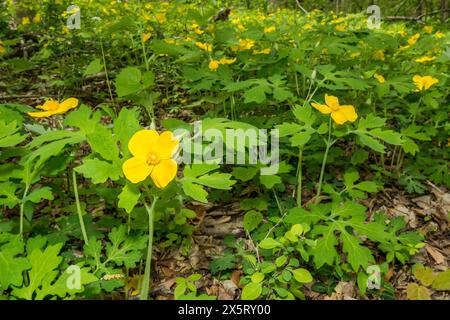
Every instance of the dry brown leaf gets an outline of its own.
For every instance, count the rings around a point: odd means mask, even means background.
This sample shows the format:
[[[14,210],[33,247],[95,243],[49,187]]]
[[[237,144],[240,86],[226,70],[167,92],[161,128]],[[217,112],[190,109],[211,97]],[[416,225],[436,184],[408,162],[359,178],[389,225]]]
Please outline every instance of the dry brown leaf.
[[[441,264],[445,262],[445,258],[438,250],[433,247],[429,245],[426,245],[426,249],[427,251],[432,257],[435,260],[436,264]]]

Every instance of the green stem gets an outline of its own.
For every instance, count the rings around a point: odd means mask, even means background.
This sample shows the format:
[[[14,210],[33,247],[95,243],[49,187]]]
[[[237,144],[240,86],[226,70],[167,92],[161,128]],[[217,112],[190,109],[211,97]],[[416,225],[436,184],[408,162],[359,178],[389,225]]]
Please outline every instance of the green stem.
[[[25,188],[21,203],[20,208],[20,221],[19,232],[21,237],[23,237],[24,216],[24,207],[27,194],[30,186],[27,184]]]
[[[298,207],[301,207],[302,203],[302,168],[303,152],[303,148],[299,148],[299,155],[297,173],[297,182],[298,180],[297,189],[297,193],[296,202]]]
[[[110,84],[108,72],[106,64],[106,59],[104,51],[103,42],[101,38],[100,40],[100,44],[102,56],[104,69],[105,71],[105,75],[107,83],[109,94],[113,105],[115,106],[115,101],[113,97],[111,86]],[[116,115],[118,112],[115,107]]]
[[[146,49],[144,40],[141,34],[141,42],[143,54],[143,57],[145,61],[146,71],[150,71],[149,64],[147,57]]]
[[[76,177],[76,173],[74,169],[72,172],[74,194],[76,203],[76,207],[79,219],[80,226],[85,244],[88,245],[88,239],[85,226],[83,217],[80,203],[79,199],[77,182]]]
[[[329,122],[328,135],[328,139],[326,143],[326,147],[324,155],[320,174],[318,188],[316,197],[315,201],[316,205],[320,200],[320,195],[322,187],[324,174],[326,164],[328,155],[328,153],[332,144],[331,139],[331,127],[332,123],[331,120],[331,116]]]
[[[142,285],[142,289],[141,293],[140,300],[148,300],[149,291],[150,285],[151,263],[152,256],[153,234],[154,225],[153,227],[154,219],[154,209],[158,198],[155,196],[152,203],[150,209],[144,201],[144,204],[149,216],[149,237],[147,255],[144,274],[144,277]]]

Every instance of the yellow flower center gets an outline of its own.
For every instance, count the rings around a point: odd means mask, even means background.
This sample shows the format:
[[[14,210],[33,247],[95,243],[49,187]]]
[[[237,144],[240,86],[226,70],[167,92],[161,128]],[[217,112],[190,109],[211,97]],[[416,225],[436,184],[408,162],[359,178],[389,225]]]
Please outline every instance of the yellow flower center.
[[[150,165],[157,165],[160,161],[161,160],[159,156],[154,152],[150,152],[147,157],[147,164]]]
[[[47,104],[48,110],[49,110],[53,111],[58,109],[59,107],[59,103],[57,101],[51,100],[52,101],[48,101]]]

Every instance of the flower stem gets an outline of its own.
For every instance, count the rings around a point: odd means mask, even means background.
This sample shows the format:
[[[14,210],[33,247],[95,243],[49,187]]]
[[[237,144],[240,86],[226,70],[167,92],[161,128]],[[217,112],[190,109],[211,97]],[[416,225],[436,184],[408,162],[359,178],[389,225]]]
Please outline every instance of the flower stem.
[[[154,224],[154,209],[158,198],[155,196],[151,205],[151,207],[148,207],[147,203],[143,202],[147,211],[149,218],[149,235],[147,255],[144,274],[144,279],[142,285],[142,289],[141,293],[140,300],[148,300],[149,291],[150,285],[151,263],[152,255],[153,235],[154,227],[153,222]]]
[[[318,188],[316,197],[315,202],[316,204],[320,202],[320,195],[322,187],[323,182],[323,178],[326,164],[329,150],[333,143],[331,141],[331,127],[332,123],[331,121],[331,117],[330,117],[328,129],[328,139],[326,143],[326,147],[324,155],[320,174]]]
[[[80,226],[85,244],[88,245],[88,239],[84,222],[79,199],[77,182],[76,177],[76,173],[74,169],[72,172],[73,184],[73,186],[76,204],[77,212],[79,219]]]
[[[100,39],[100,46],[102,55],[103,63],[105,74],[107,84],[110,97],[111,101],[115,108],[114,109],[117,115],[118,111],[117,109],[116,111],[116,106],[115,101],[113,96],[111,87],[109,79],[108,70],[106,64],[106,58],[103,45],[103,41],[104,40]]]
[[[23,237],[24,216],[24,207],[26,200],[26,199],[28,192],[30,186],[27,183],[26,185],[22,199],[20,206],[20,221],[19,232],[21,237]]]
[[[298,180],[297,187],[297,193],[296,202],[298,207],[301,207],[302,203],[302,171],[303,151],[303,147],[299,148],[299,155],[297,173],[297,182]]]

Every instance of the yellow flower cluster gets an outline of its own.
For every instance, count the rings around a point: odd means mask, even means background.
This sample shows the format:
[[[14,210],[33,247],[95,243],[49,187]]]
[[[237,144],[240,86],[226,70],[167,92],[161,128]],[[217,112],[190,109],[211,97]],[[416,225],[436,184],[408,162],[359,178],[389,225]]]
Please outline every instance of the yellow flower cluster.
[[[212,71],[216,71],[219,67],[221,65],[225,65],[234,63],[237,59],[236,58],[230,59],[224,57],[219,60],[214,60],[216,59],[211,60],[209,64],[209,69]]]

